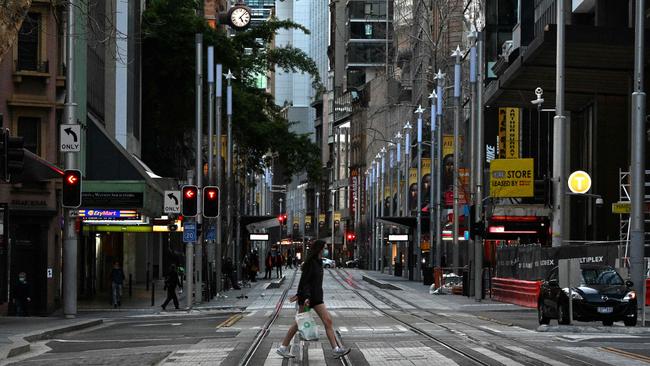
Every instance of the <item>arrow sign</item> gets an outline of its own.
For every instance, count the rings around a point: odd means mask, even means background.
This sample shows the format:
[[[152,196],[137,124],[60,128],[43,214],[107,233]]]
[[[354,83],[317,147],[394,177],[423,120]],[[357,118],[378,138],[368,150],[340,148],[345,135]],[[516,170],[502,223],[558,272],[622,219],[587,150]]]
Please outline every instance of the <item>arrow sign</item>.
[[[78,142],[78,137],[77,133],[76,133],[71,129],[73,128],[65,128],[64,130],[66,134],[71,135],[72,135],[74,142]]]
[[[181,191],[164,191],[164,202],[163,213],[180,213],[181,211],[180,203]]]
[[[179,203],[178,198],[172,193],[167,194],[168,198],[174,201],[175,205],[178,205]]]
[[[81,126],[78,124],[73,125],[62,124],[60,127],[60,135],[59,152],[80,152],[80,146]]]

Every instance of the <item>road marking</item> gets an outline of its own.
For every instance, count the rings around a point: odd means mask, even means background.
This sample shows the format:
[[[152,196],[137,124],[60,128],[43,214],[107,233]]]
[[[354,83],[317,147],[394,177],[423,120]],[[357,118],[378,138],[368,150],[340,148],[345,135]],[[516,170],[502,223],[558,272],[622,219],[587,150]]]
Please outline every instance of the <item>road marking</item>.
[[[209,348],[196,348],[179,350],[171,354],[162,364],[163,366],[182,365],[199,365],[208,364],[218,366],[227,358],[229,354],[235,347],[211,347]]]
[[[420,342],[415,341],[413,342],[398,342],[394,343],[380,342],[357,342],[357,345],[368,363],[372,365],[379,364],[383,365],[402,364],[427,364],[458,365],[453,360],[424,345]]]
[[[505,365],[506,366],[522,366],[522,364],[512,360],[511,359],[507,357],[487,349],[485,348],[480,347],[471,349],[478,353],[479,353],[488,357]]]
[[[263,366],[283,366],[284,357],[278,354],[276,350],[279,348],[280,344],[279,342],[274,342],[271,347]],[[291,352],[294,356],[298,353],[296,348],[293,344],[291,347]]]
[[[403,332],[408,332],[408,329],[405,327],[401,325],[397,325],[394,327]]]
[[[620,352],[613,352],[610,350],[606,351],[599,347],[557,347],[559,349],[573,353],[608,364],[620,366],[627,366],[648,365],[648,362],[641,361],[636,359],[632,359],[627,356],[622,355]]]
[[[246,317],[250,317],[255,315],[258,311],[256,309],[255,311],[251,311],[253,312],[247,314]]]
[[[499,333],[502,333],[502,331],[486,326],[483,325],[479,327],[493,332]]]
[[[347,327],[339,327],[340,332],[348,332],[348,331]]]
[[[622,355],[626,357],[650,363],[650,357],[643,355],[634,353],[611,347],[602,347],[603,350],[614,353]]]
[[[183,324],[181,323],[148,323],[146,324],[136,324],[131,326],[134,327],[144,327],[163,326],[180,326]]]
[[[554,366],[569,366],[568,364],[552,359],[548,357],[544,356],[538,354],[523,348],[514,346],[506,347],[511,350],[524,355],[530,358],[532,358]]]
[[[308,364],[311,366],[325,366],[326,362],[325,357],[322,346],[320,342],[309,342],[308,355]]]
[[[224,327],[230,327],[243,318],[243,314],[234,314],[227,319],[216,326],[217,329]]]

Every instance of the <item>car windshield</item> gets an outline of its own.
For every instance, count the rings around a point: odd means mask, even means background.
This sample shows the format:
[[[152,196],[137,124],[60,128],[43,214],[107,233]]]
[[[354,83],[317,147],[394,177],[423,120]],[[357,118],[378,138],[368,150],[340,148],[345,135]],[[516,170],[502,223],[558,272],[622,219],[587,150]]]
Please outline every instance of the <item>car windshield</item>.
[[[623,281],[619,274],[614,270],[610,268],[591,268],[587,269],[582,269],[582,280],[583,284],[590,285],[622,285]]]

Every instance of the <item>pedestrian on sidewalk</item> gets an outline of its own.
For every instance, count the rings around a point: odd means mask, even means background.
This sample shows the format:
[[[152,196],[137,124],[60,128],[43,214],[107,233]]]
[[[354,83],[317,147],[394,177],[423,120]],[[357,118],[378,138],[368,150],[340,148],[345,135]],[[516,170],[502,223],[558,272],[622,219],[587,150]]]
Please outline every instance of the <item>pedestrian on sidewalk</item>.
[[[14,288],[14,299],[13,299],[16,309],[16,316],[29,316],[29,312],[28,307],[31,302],[31,287],[27,280],[25,272],[20,272],[18,276],[18,281]]]
[[[252,253],[251,261],[250,276],[250,282],[257,282],[257,274],[259,270],[259,258],[258,254],[256,250],[255,249]]]
[[[282,277],[283,256],[280,252],[279,252],[278,252],[274,258],[274,264],[276,268],[276,274],[278,279]]]
[[[236,279],[236,273],[234,265],[232,258],[228,257],[227,257],[224,263],[224,272],[229,280],[231,284],[231,287],[236,290],[241,290],[241,288],[238,283]]]
[[[176,288],[179,287],[182,291],[182,283],[180,280],[176,266],[172,264],[167,275],[165,279],[164,287],[167,291],[167,297],[165,301],[161,306],[164,311],[169,302],[173,300],[174,305],[177,310],[179,309],[179,302],[176,293]]]
[[[292,268],[293,260],[291,253],[290,252],[287,255],[286,266],[287,270],[289,268]]]
[[[121,306],[121,300],[123,284],[125,277],[124,273],[121,267],[119,262],[115,261],[113,265],[113,268],[111,272],[112,290],[112,297],[114,309]]]
[[[270,279],[272,278],[273,258],[270,251],[269,250],[265,259],[265,275],[264,279]]]
[[[326,243],[321,240],[317,240],[312,245],[310,251],[304,261],[302,267],[302,272],[298,288],[297,293],[290,298],[290,302],[298,301],[299,311],[304,312],[306,307],[312,308],[320,318],[325,327],[327,337],[332,348],[333,357],[341,357],[349,353],[351,349],[338,346],[334,331],[332,319],[323,301],[323,288],[322,284],[323,280],[322,252]],[[291,341],[298,329],[297,323],[294,321],[276,352],[285,358],[294,358],[295,356],[291,354],[288,347]]]

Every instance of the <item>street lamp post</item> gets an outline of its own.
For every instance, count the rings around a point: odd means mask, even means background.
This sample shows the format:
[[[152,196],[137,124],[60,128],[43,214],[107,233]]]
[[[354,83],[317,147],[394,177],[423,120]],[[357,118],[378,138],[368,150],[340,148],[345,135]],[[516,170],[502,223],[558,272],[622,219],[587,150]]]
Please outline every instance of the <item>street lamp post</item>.
[[[452,234],[453,240],[453,262],[454,270],[457,271],[459,266],[459,243],[458,239],[459,225],[459,215],[460,211],[459,204],[459,177],[460,151],[459,140],[461,112],[461,64],[462,52],[459,46],[455,49],[451,56],[455,58],[454,71],[454,119],[453,134],[454,152],[453,159],[454,163],[453,174],[453,230]]]
[[[375,234],[374,251],[375,256],[373,266],[375,270],[379,270],[379,260],[380,254],[379,250],[380,244],[381,239],[379,231],[379,226],[377,220],[380,215],[382,202],[381,195],[382,190],[381,187],[381,170],[380,163],[381,157],[379,153],[377,153],[375,163],[375,223],[374,230]]]
[[[412,127],[408,120],[404,127],[404,136],[405,140],[404,147],[405,151],[404,168],[405,185],[404,190],[403,202],[404,206],[403,217],[410,216],[409,209],[409,175],[410,167],[411,135],[410,135]],[[411,254],[408,250],[408,245],[409,244],[405,243],[400,244],[406,246],[404,251],[402,252],[406,254],[406,264],[408,271],[403,271],[403,277],[410,277],[412,272],[412,268],[411,267],[412,263]]]
[[[440,69],[436,75],[435,74],[437,96],[436,111],[437,124],[436,139],[436,162],[437,170],[435,187],[435,195],[434,199],[436,211],[435,216],[436,242],[436,267],[441,268],[442,266],[442,254],[443,250],[442,235],[442,206],[441,202],[442,186],[442,175],[443,171],[442,162],[442,145],[443,141],[442,136],[443,107],[445,75]]]
[[[415,112],[418,116],[417,121],[417,193],[416,218],[416,241],[413,247],[415,258],[415,272],[413,277],[415,281],[421,281],[421,253],[422,231],[421,213],[422,211],[422,194],[421,189],[422,181],[422,141],[423,125],[422,115],[425,110],[420,105]]]
[[[401,216],[402,209],[401,202],[401,166],[402,134],[398,131],[395,136],[396,146],[396,177],[397,181],[396,190],[397,199],[394,216]]]
[[[381,175],[380,177],[381,181],[380,185],[381,189],[381,204],[380,211],[381,217],[385,217],[386,197],[386,179],[385,160],[385,156],[387,151],[385,146],[380,149]],[[385,264],[384,262],[385,254],[384,231],[384,225],[382,221],[379,226],[380,235],[379,246],[379,270],[383,273]]]
[[[331,189],[332,204],[331,231],[331,246],[330,257],[333,261],[334,258],[335,238],[335,214],[336,208],[335,199],[336,189],[332,188],[334,189]]]
[[[434,206],[435,188],[435,181],[434,177],[440,173],[440,167],[435,164],[435,153],[436,149],[435,141],[436,123],[437,113],[436,109],[437,97],[435,90],[428,96],[431,101],[431,129],[430,131],[431,135],[430,140],[431,144],[430,155],[431,166],[430,177],[429,208],[429,263],[428,267],[431,271],[434,261],[434,241],[435,229],[434,225],[435,221],[435,217],[434,212],[437,211],[437,206]]]
[[[393,183],[394,185],[393,176],[393,172],[395,163],[394,159],[395,151],[395,144],[391,142],[389,145],[389,169],[388,173],[389,181],[388,185],[389,187],[389,211],[387,215],[394,216],[394,212],[395,208],[393,204]],[[393,270],[393,243],[387,241],[387,251],[388,271],[392,276]],[[389,226],[389,234],[392,230]]]
[[[315,194],[316,199],[315,202],[315,212],[313,222],[315,226],[314,225],[315,235],[315,239],[318,240],[319,238],[319,228],[320,220],[319,222],[320,212],[320,193],[318,190]]]
[[[227,156],[226,166],[227,194],[226,192],[227,204],[226,245],[232,247],[232,257],[234,260],[238,275],[239,272],[238,251],[232,237],[233,225],[232,219],[233,201],[233,151],[232,128],[232,80],[235,78],[230,69],[226,75],[227,83]]]

